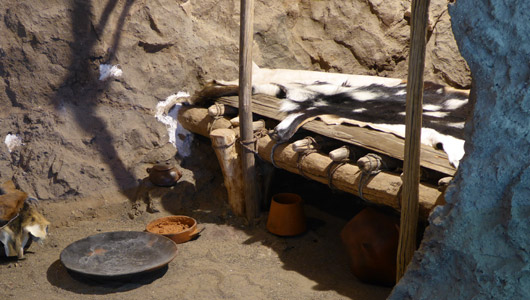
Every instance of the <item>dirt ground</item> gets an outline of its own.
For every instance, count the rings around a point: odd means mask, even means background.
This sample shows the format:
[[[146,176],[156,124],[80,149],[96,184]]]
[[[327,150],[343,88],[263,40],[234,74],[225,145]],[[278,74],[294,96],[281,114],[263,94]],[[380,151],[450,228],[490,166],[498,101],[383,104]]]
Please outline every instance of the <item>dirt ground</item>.
[[[190,163],[183,162],[181,166],[184,176],[174,188],[160,188],[151,192],[153,202],[160,212],[152,214],[145,212],[131,218],[131,204],[126,196],[117,193],[86,199],[71,199],[52,201],[41,201],[40,209],[52,224],[48,238],[43,245],[32,243],[24,261],[0,260],[0,299],[176,299],[273,299],[386,299],[391,289],[361,283],[350,273],[345,252],[339,236],[341,229],[358,208],[353,200],[348,200],[349,196],[330,193],[326,186],[307,181],[301,177],[277,170],[273,184],[273,192],[303,190],[309,230],[301,236],[286,238],[276,236],[266,231],[266,210],[256,226],[248,227],[244,219],[233,216],[228,208],[219,170],[211,160],[194,160]],[[200,229],[204,229],[198,239],[178,245],[178,255],[167,267],[146,277],[132,279],[128,282],[111,281],[100,282],[70,275],[60,261],[60,252],[71,243],[96,233],[125,230],[143,231],[147,223],[156,218],[173,214],[183,214],[196,218]],[[212,157],[207,144],[201,153],[206,157]]]

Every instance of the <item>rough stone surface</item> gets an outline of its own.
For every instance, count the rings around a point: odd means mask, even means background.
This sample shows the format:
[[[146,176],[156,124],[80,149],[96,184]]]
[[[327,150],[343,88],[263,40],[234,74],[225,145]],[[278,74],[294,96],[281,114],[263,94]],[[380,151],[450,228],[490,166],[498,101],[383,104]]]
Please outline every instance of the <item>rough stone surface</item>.
[[[528,125],[530,121],[530,91],[528,87],[530,47],[530,2],[520,0],[484,0],[480,1],[458,0],[450,9],[455,35],[463,55],[469,63],[476,85],[476,104],[474,116],[467,126],[466,155],[462,161],[454,183],[446,198],[448,204],[435,210],[430,219],[431,225],[427,231],[420,250],[416,253],[407,273],[388,299],[528,299],[530,295],[530,238],[528,234],[530,210],[530,133]]]
[[[18,134],[26,145],[10,153],[4,145],[0,145],[0,180],[14,178],[19,186],[39,199],[50,199],[89,195],[106,189],[126,191],[135,186],[138,179],[146,176],[145,168],[155,161],[173,157],[177,151],[169,145],[166,127],[154,118],[156,103],[181,90],[192,92],[209,79],[232,79],[237,77],[239,32],[239,1],[197,0],[162,0],[26,1],[4,0],[0,9],[0,119],[0,139],[9,133]],[[410,3],[403,1],[362,0],[352,1],[324,1],[258,0],[255,4],[255,25],[254,60],[266,68],[294,68],[406,78],[409,28],[405,15]],[[450,29],[446,0],[434,0],[431,11],[433,30],[429,37],[426,73],[426,79],[465,87],[470,85],[470,77],[464,60],[460,57]],[[121,77],[98,81],[100,64],[119,65],[123,72]]]

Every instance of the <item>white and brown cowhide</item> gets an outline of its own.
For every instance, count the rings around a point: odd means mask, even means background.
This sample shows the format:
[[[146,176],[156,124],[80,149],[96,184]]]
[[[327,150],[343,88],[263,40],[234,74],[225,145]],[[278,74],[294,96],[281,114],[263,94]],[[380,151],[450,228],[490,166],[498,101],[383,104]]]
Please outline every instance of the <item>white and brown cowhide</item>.
[[[303,122],[310,118],[318,117],[328,124],[350,123],[392,133],[404,138],[405,132],[406,83],[400,79],[370,76],[282,69],[269,69],[261,68],[253,64],[252,85],[254,94],[262,93],[284,99],[279,110],[289,114],[275,129],[273,138],[279,142],[286,142],[292,137]],[[425,83],[424,93],[422,143],[445,151],[451,164],[457,167],[464,153],[463,126],[472,108],[468,100],[470,93],[466,90],[458,90],[431,83]],[[216,81],[217,84],[228,86],[238,85],[237,81]]]

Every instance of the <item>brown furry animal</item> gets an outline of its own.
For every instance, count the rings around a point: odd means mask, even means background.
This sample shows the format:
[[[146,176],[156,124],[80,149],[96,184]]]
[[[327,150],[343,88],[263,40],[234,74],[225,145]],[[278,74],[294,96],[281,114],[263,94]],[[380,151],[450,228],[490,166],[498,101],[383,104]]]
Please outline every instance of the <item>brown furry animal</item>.
[[[27,198],[23,203],[22,207],[19,212],[4,225],[0,229],[0,251],[2,248],[2,243],[4,252],[6,257],[16,256],[20,259],[24,259],[24,249],[28,247],[32,240],[41,243],[45,239],[48,232],[48,227],[50,222],[41,215],[36,208],[36,200],[32,198]],[[8,194],[2,196],[8,196],[10,191],[7,191]]]
[[[24,201],[28,198],[28,194],[16,189],[14,182],[10,180],[5,182],[0,185],[0,227],[4,225],[18,214],[22,208]]]

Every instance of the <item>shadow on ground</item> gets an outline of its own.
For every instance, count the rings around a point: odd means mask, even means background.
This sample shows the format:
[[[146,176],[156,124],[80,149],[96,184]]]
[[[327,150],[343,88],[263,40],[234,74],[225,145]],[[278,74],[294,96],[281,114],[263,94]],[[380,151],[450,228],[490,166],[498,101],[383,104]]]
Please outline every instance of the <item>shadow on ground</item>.
[[[304,234],[293,237],[280,237],[268,232],[266,226],[268,207],[263,208],[261,217],[255,227],[248,227],[245,220],[232,214],[226,203],[226,193],[224,189],[214,188],[223,184],[215,181],[222,181],[222,175],[213,151],[208,141],[203,141],[195,146],[193,158],[183,160],[180,166],[194,173],[196,181],[195,186],[187,182],[181,182],[172,189],[164,191],[159,201],[163,209],[173,214],[184,214],[194,217],[200,223],[212,223],[220,225],[228,225],[238,230],[243,230],[249,237],[243,244],[248,245],[259,244],[268,247],[276,253],[283,264],[282,269],[296,272],[315,282],[313,289],[319,291],[333,290],[342,295],[354,299],[367,299],[366,295],[361,294],[368,287],[356,279],[350,271],[348,263],[348,258],[339,235],[343,225],[366,206],[362,200],[352,195],[333,191],[327,186],[279,169],[276,170],[272,181],[271,194],[286,192],[298,193],[304,198],[308,229]],[[374,286],[383,300],[392,289]],[[205,197],[198,194],[211,195]]]
[[[101,295],[117,293],[136,289],[142,286],[150,284],[162,277],[166,274],[168,267],[166,266],[158,270],[125,278],[95,278],[87,276],[67,270],[61,262],[57,260],[47,269],[47,280],[54,286],[69,291],[80,294]]]

